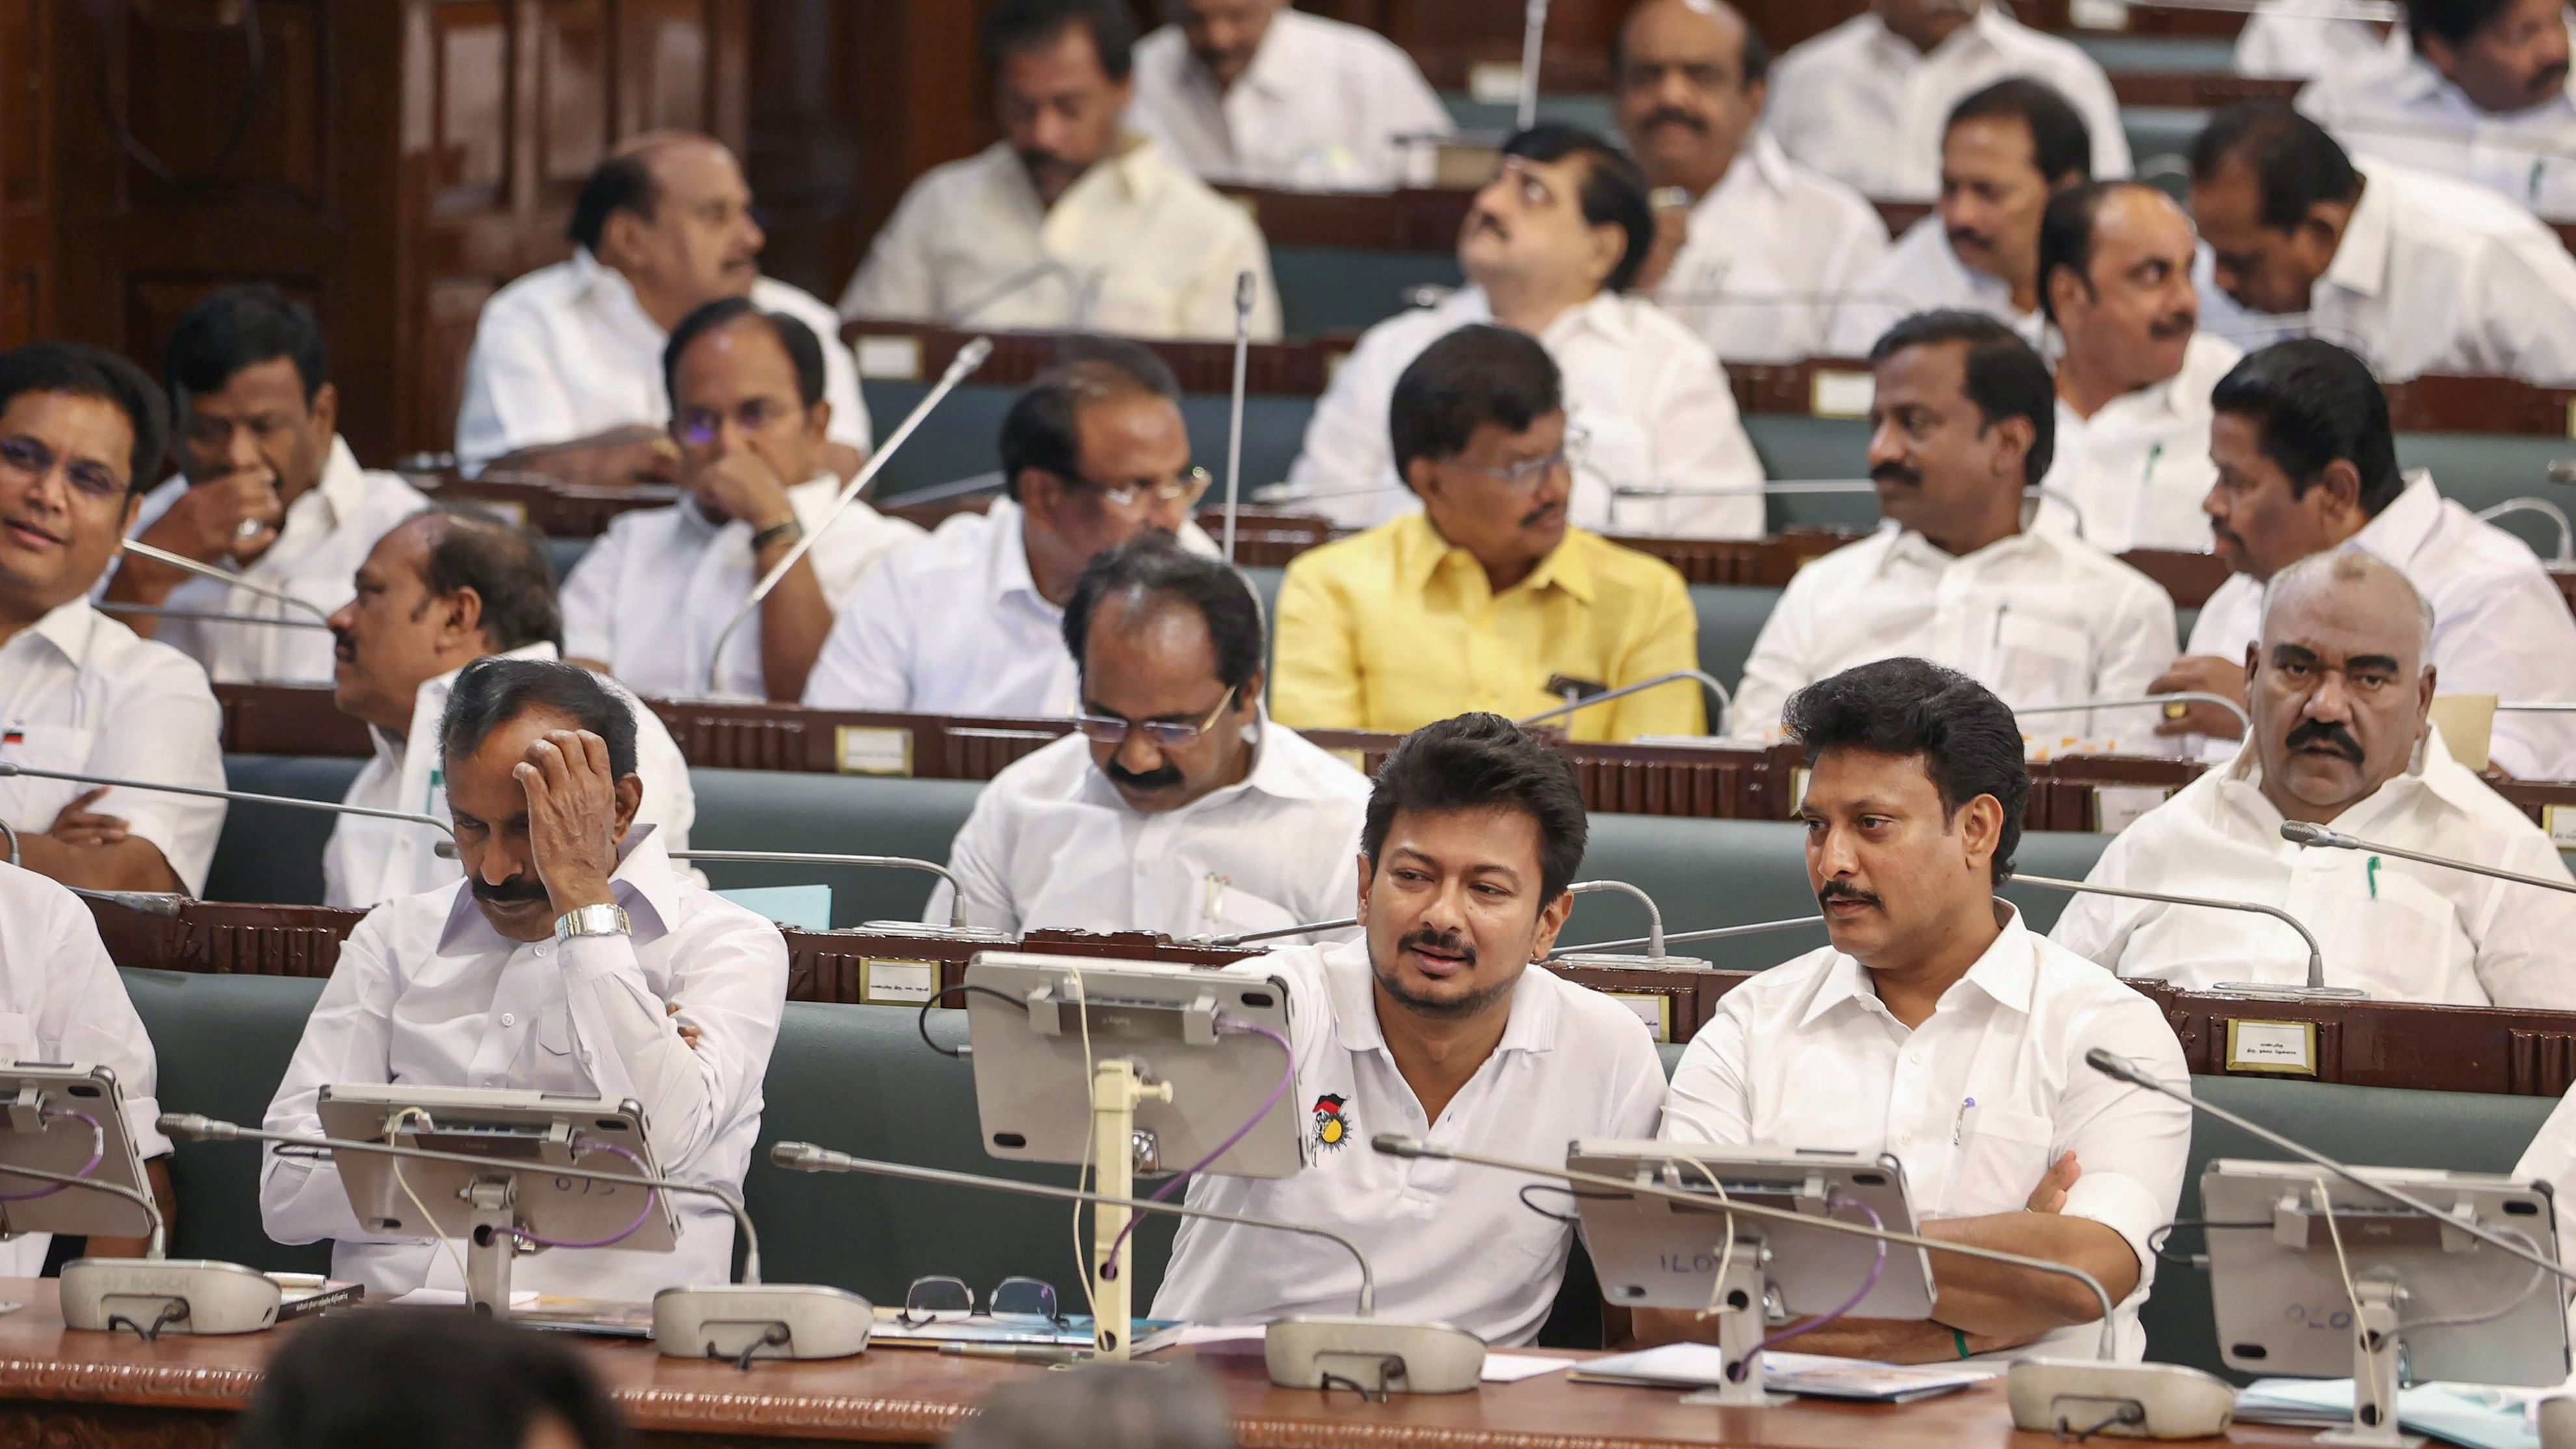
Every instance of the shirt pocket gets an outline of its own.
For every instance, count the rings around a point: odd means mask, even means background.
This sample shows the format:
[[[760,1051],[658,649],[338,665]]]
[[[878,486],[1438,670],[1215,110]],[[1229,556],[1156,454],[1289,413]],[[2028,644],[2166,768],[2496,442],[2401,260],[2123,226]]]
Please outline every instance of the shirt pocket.
[[[1990,687],[2008,703],[2019,705],[2081,701],[2090,695],[2090,641],[2081,629],[2035,613],[2005,610],[1995,616],[1991,638]]]
[[[1942,1217],[1984,1216],[2023,1210],[2049,1163],[2054,1124],[2044,1116],[1995,1107],[1978,1107],[1966,1116],[1963,1140],[1955,1149],[1954,1175]]]
[[[2319,937],[2321,951],[2332,980],[2365,988],[2373,998],[2484,1004],[2482,990],[2468,966],[2473,956],[2450,902],[2420,882],[2383,865],[2377,870],[2375,888],[2365,879],[2360,897],[2307,922]]]

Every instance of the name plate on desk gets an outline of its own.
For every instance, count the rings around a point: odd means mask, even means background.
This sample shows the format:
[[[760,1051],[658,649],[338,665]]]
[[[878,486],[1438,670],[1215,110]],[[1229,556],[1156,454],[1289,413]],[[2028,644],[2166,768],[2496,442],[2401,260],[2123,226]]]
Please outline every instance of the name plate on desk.
[[[919,1006],[930,1000],[939,987],[942,964],[936,961],[869,957],[860,961],[860,997],[863,1004],[909,1006]]]
[[[1610,997],[1636,1014],[1648,1028],[1653,1040],[1660,1045],[1673,1042],[1673,996],[1665,994],[1606,992]]]
[[[855,339],[854,353],[858,374],[865,379],[892,381],[919,381],[923,375],[923,351],[920,338],[908,335],[862,335]]]
[[[2247,1020],[2231,1018],[2226,1021],[2226,1068],[2227,1072],[2318,1077],[2318,1026],[2315,1022]]]
[[[2543,825],[2553,844],[2562,851],[2576,851],[2576,806],[2551,804],[2543,807]]]
[[[913,774],[913,731],[900,728],[857,726],[837,726],[835,755],[840,773],[908,777]]]
[[[1874,374],[1869,372],[1819,368],[1812,374],[1810,388],[1810,412],[1821,418],[1866,418],[1876,396]]]
[[[2093,788],[2094,819],[2093,828],[2099,833],[2118,834],[2145,814],[2166,802],[2173,793],[2170,788],[2151,785],[2100,785]]]

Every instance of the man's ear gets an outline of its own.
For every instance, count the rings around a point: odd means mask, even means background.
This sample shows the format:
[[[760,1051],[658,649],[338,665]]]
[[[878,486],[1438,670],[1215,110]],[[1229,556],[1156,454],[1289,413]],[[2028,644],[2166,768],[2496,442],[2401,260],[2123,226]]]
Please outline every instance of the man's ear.
[[[603,224],[598,258],[602,263],[614,267],[632,260],[641,249],[646,222],[632,211],[621,208],[610,213]]]
[[[1404,481],[1408,489],[1421,499],[1428,501],[1433,495],[1437,479],[1437,465],[1429,458],[1417,457],[1407,463],[1404,470]]]
[[[2338,458],[2328,464],[2311,488],[2326,490],[2331,508],[2339,511],[2357,511],[2360,507],[2361,482],[2356,465],[2351,460]]]
[[[337,404],[336,385],[326,380],[317,388],[309,409],[317,430],[325,434],[336,434]]]
[[[1017,476],[1016,489],[1018,500],[1024,511],[1030,514],[1051,516],[1066,492],[1061,481],[1048,471],[1035,468],[1023,468]]]
[[[2020,481],[2027,481],[2026,461],[2036,443],[2036,429],[2033,421],[2027,417],[2013,416],[1992,424],[1990,429],[1998,442],[1997,471]]]
[[[808,439],[817,444],[828,441],[832,410],[830,402],[827,398],[818,401],[807,410],[806,423],[806,432]],[[806,480],[788,480],[792,485]]]
[[[2417,736],[2420,740],[2428,729],[2430,705],[2438,695],[2436,666],[2429,662],[2423,667],[2419,684],[2419,694],[2417,706]]]
[[[619,778],[615,790],[616,809],[615,828],[616,838],[622,842],[630,831],[640,810],[643,788],[639,775],[630,773]]]
[[[1235,707],[1236,711],[1249,717],[1259,704],[1266,686],[1266,671],[1257,668],[1238,691]]]
[[[2004,822],[2004,807],[1998,798],[1990,794],[1980,794],[1965,804],[1959,813],[1958,830],[1967,865],[1989,869],[1998,851]]]
[[[2054,315],[2062,321],[2077,301],[2087,299],[2090,289],[2082,276],[2071,266],[2061,265],[2050,272],[2044,283],[2044,290]]]
[[[1615,274],[1626,257],[1629,245],[1629,235],[1623,227],[1605,224],[1590,227],[1590,256],[1593,278],[1598,286],[1607,290],[1610,277]]]
[[[2339,248],[2341,238],[2349,222],[2354,203],[2338,201],[2322,201],[2311,204],[2306,214],[2293,230],[2320,258],[2331,258]]]
[[[1373,862],[1363,849],[1358,855],[1356,877],[1357,882],[1355,915],[1359,926],[1365,930],[1369,914],[1368,905],[1370,889],[1373,881]]]
[[[1570,891],[1562,892],[1539,911],[1530,959],[1533,963],[1545,959],[1551,954],[1574,906],[1574,898]]]
[[[438,599],[437,604],[443,615],[440,644],[444,647],[458,645],[483,636],[483,605],[478,591],[468,585]]]

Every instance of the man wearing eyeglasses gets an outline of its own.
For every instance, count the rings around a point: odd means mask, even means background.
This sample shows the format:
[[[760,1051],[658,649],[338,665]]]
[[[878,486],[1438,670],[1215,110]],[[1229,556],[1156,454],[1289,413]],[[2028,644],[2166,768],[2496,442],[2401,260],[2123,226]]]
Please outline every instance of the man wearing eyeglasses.
[[[562,591],[566,655],[616,677],[634,692],[659,697],[705,697],[718,641],[755,586],[813,530],[814,543],[724,646],[712,693],[787,703],[800,698],[838,607],[879,559],[925,534],[909,521],[884,517],[856,499],[825,529],[823,523],[842,484],[827,462],[833,408],[826,397],[825,346],[803,322],[741,297],[700,306],[676,327],[663,357],[673,439],[689,498],[672,507],[621,514],[575,568]]]
[[[1166,534],[1149,533],[1096,559],[1082,575],[1064,611],[1063,642],[1079,667],[1079,731],[1009,766],[985,789],[951,849],[949,866],[962,884],[967,923],[1018,933],[1034,928],[1154,931],[1176,939],[1254,933],[1347,916],[1357,886],[1355,849],[1370,783],[1358,771],[1270,719],[1264,707],[1264,633],[1259,605],[1244,578],[1223,562],[1188,553]],[[927,920],[949,921],[952,892],[943,884],[929,902]]]
[[[842,608],[805,689],[804,704],[828,708],[987,716],[1060,717],[1077,712],[1076,668],[1062,641],[1064,608],[1085,568],[1099,555],[1151,529],[1178,536],[1183,546],[1212,556],[1216,548],[1189,519],[1210,478],[1193,464],[1173,374],[1150,350],[1132,342],[1089,338],[1078,341],[1016,401],[1003,422],[999,444],[1005,493],[982,514],[960,513],[867,576]]]

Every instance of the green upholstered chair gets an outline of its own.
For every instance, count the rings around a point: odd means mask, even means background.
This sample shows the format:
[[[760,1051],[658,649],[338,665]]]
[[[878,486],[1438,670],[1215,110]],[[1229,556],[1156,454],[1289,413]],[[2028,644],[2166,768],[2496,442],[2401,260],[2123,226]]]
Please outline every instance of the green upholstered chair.
[[[982,788],[982,782],[885,778],[744,770],[696,769],[691,772],[698,809],[690,840],[698,848],[903,856],[945,864],[953,840]],[[715,863],[700,867],[717,888],[822,883],[833,887],[833,924],[840,928],[877,920],[919,920],[937,879],[925,873],[837,866]]]
[[[322,851],[339,817],[320,811],[235,802],[229,806],[203,894],[206,899],[271,904],[320,905],[324,898]],[[340,801],[366,761],[354,758],[227,755],[225,764],[228,787],[238,791],[316,800]]]

